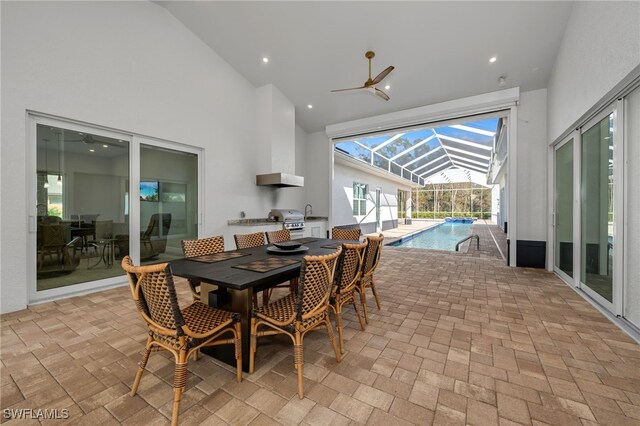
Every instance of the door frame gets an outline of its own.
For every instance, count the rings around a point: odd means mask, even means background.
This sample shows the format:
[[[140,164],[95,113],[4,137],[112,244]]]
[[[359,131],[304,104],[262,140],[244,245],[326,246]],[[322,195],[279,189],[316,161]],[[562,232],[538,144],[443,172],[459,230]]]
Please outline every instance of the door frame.
[[[578,232],[576,235],[576,209],[579,209],[579,201],[580,192],[576,190],[576,176],[579,180],[580,167],[576,167],[576,145],[580,145],[580,135],[578,131],[574,131],[560,142],[552,147],[552,183],[551,218],[550,249],[551,255],[550,262],[553,271],[561,277],[564,281],[573,285],[577,286],[579,282],[580,271],[579,266],[580,243],[579,222],[578,225]],[[572,204],[572,217],[573,221],[572,232],[573,254],[572,263],[573,277],[570,276],[555,265],[556,253],[557,208],[557,178],[556,174],[557,164],[557,153],[559,149],[567,145],[569,142],[573,142],[572,153],[572,161],[573,165],[572,174],[573,183]],[[576,270],[576,263],[578,267]]]
[[[583,134],[606,117],[612,114],[613,138],[613,172],[614,180],[613,203],[614,212],[613,229],[614,246],[620,247],[614,255],[612,269],[612,301],[610,302],[589,287],[583,280],[582,274],[578,275],[577,286],[590,297],[602,306],[615,315],[622,316],[623,296],[623,254],[624,240],[623,236],[624,210],[624,190],[623,186],[624,166],[623,137],[623,101],[617,100],[607,106],[579,128],[580,136],[579,152],[580,164],[580,172],[578,192],[582,194],[582,176],[581,172],[582,160],[581,156],[583,140]],[[582,243],[581,239],[582,225],[581,221],[582,201],[580,196],[578,213],[580,225],[580,246],[578,262],[581,272],[582,262]]]
[[[198,239],[205,235],[203,223],[204,212],[203,197],[205,190],[204,149],[202,148],[93,124],[33,111],[27,111],[27,128],[25,180],[27,191],[26,198],[27,238],[26,268],[27,304],[31,305],[57,299],[94,292],[124,285],[127,281],[124,275],[92,281],[84,282],[47,290],[37,291],[37,178],[37,125],[41,124],[128,141],[129,147],[129,219],[130,250],[134,262],[139,263],[140,237],[140,208],[139,204],[140,158],[140,144],[197,154],[198,173],[197,178],[197,217]],[[114,268],[120,267],[116,264]]]
[[[382,219],[381,198],[382,200],[381,194],[382,190],[380,187],[376,187],[375,191],[376,191],[375,199],[376,217],[376,232],[381,232],[382,230]]]
[[[94,281],[80,283],[41,291],[37,290],[37,191],[37,124],[46,125],[127,141],[131,152],[132,134],[125,132],[121,132],[99,126],[92,126],[79,122],[32,112],[28,112],[27,119],[27,135],[25,179],[27,191],[26,197],[27,237],[26,269],[28,305],[74,295],[84,294],[101,289],[105,289],[121,285],[125,282],[123,275]],[[129,160],[131,168],[131,154]],[[130,233],[134,238],[136,234]]]

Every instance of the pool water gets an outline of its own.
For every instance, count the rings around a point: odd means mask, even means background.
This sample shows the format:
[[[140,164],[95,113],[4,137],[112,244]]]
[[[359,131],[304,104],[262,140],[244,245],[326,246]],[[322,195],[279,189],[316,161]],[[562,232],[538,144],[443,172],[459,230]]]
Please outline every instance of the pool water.
[[[473,225],[472,223],[452,222],[446,222],[408,237],[405,237],[388,245],[399,247],[430,249],[438,250],[455,251],[455,247],[458,242],[471,234]]]

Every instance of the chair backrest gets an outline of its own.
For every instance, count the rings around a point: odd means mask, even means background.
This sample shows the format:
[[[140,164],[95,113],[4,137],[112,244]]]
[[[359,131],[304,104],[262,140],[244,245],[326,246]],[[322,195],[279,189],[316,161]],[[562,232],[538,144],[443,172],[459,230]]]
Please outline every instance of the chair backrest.
[[[292,240],[291,239],[290,231],[287,229],[283,229],[281,230],[265,232],[267,240],[267,243],[272,244],[270,243],[275,243]]]
[[[296,302],[296,320],[302,321],[317,314],[322,308],[326,307],[328,303],[335,270],[336,262],[342,250],[341,246],[336,252],[327,255],[319,256],[305,256],[302,263],[299,281],[298,292]]]
[[[383,233],[378,236],[367,236],[367,247],[365,251],[362,268],[362,277],[372,275],[376,268],[379,261],[382,249],[382,243],[384,239]]]
[[[168,263],[142,266],[134,266],[129,256],[125,256],[122,261],[121,266],[128,276],[132,296],[141,315],[153,331],[165,335],[183,335],[182,327],[185,323],[180,310],[170,267]]]
[[[37,233],[37,245],[39,250],[55,250],[60,249],[65,246],[64,230],[60,223],[39,223]]]
[[[95,236],[96,240],[112,238],[113,234],[113,220],[106,220],[102,221],[94,221]]]
[[[170,229],[172,216],[171,213],[154,213],[150,218],[148,226],[142,237],[148,239],[153,236],[161,236],[166,237],[168,234]],[[162,234],[160,234],[160,226],[162,226]]]
[[[341,254],[337,262],[334,281],[336,294],[349,291],[355,286],[360,276],[362,268],[362,262],[364,257],[364,253],[367,246],[367,241],[359,244],[343,244]]]
[[[246,234],[238,234],[234,235],[234,239],[236,244],[237,249],[241,249],[261,246],[265,244],[265,234],[262,232],[256,232],[258,233]]]
[[[224,236],[214,236],[214,237],[192,240],[181,240],[182,248],[185,258],[207,255],[224,252]]]
[[[359,240],[361,235],[361,229],[358,227],[341,228],[335,227],[331,231],[332,239],[347,240]]]

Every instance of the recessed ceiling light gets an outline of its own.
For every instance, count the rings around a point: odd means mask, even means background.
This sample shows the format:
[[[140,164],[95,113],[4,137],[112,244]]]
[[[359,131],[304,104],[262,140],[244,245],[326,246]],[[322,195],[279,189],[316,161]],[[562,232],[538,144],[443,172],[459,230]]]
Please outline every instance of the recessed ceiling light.
[[[490,63],[492,63],[496,62],[497,58],[498,57],[493,56],[495,57],[491,57],[489,60]]]
[[[267,63],[269,62],[269,58],[267,57],[263,57],[262,60],[263,63]]]
[[[308,109],[312,109],[313,107],[313,105],[309,104],[307,105]]]
[[[389,90],[391,86],[390,85],[386,85],[385,88],[387,90]]]
[[[95,149],[89,149],[90,152],[95,152]]]
[[[105,148],[108,148],[108,145],[106,144],[101,145]]]

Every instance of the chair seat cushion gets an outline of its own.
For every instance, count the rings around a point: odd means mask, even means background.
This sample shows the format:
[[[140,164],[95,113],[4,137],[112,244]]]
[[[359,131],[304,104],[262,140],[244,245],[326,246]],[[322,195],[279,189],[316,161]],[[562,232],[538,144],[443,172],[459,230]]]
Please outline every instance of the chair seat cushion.
[[[226,326],[232,323],[236,314],[224,310],[213,308],[200,302],[195,302],[183,310],[181,311],[186,325],[190,330],[196,333],[205,333],[218,328]]]
[[[280,322],[289,322],[295,315],[295,310],[296,296],[293,294],[289,294],[284,297],[276,300],[266,305],[263,305],[254,311],[261,317],[265,317]]]

